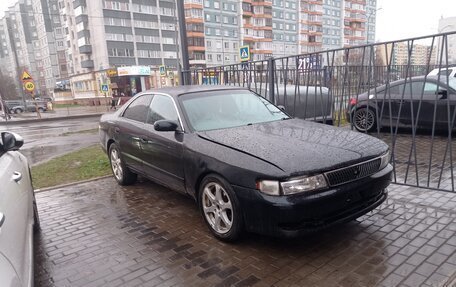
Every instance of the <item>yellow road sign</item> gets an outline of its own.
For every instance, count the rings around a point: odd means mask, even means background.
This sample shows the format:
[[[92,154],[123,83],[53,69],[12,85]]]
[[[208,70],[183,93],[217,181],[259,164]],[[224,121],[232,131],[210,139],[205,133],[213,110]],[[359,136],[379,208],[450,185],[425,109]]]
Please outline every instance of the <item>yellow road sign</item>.
[[[22,81],[29,81],[33,80],[32,76],[25,70],[24,70],[21,79],[22,77]]]
[[[35,89],[35,84],[33,82],[29,81],[27,82],[25,82],[24,85],[25,89],[29,92],[33,92]]]

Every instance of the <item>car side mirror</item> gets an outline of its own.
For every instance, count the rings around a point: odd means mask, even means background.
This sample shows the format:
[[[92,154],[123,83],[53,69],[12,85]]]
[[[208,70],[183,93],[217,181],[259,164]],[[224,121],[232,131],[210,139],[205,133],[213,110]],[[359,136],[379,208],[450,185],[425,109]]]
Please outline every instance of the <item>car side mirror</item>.
[[[447,94],[448,94],[447,90],[443,89],[439,89],[436,93],[437,95],[441,95],[442,96],[438,99],[447,99]]]
[[[154,123],[154,129],[157,131],[177,131],[179,127],[179,125],[176,121],[168,120],[159,120]]]
[[[285,107],[283,105],[279,105],[277,106],[280,110],[285,112]]]
[[[1,132],[2,143],[2,147],[4,151],[14,151],[19,150],[19,148],[23,146],[24,142],[23,138],[17,134],[10,132],[3,132],[2,134]]]

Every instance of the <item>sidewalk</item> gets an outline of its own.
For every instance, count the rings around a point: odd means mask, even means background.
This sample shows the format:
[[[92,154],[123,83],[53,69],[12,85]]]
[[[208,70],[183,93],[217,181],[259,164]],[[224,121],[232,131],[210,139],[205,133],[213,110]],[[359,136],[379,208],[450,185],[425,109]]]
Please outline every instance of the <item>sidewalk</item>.
[[[335,286],[340,287],[369,286],[410,286],[455,286],[456,272],[456,194],[396,185],[390,185],[389,197],[380,207],[350,223],[302,238],[291,240],[270,238],[253,234],[245,234],[244,238],[234,244],[227,244],[214,239],[205,225],[196,204],[189,198],[147,181],[140,181],[133,186],[121,187],[110,177],[36,193],[36,197],[41,219],[42,230],[35,240],[35,286],[221,286]]]
[[[41,120],[38,116],[36,112],[30,112],[18,114],[11,114],[12,118],[6,121],[3,117],[0,117],[0,124],[11,124],[32,122],[41,121],[59,120],[72,119],[86,117],[92,117],[100,116],[105,113],[114,112],[108,108],[110,107],[102,106],[80,106],[76,107],[62,108],[57,108],[52,111],[49,111],[41,113]]]

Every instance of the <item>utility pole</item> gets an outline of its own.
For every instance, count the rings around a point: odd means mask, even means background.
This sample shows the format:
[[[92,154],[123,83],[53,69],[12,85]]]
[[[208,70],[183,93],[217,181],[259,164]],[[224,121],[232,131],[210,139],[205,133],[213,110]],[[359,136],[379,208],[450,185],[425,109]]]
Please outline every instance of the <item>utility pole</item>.
[[[189,82],[189,78],[186,73],[190,70],[188,50],[187,34],[185,17],[184,0],[176,0],[179,26],[181,52],[182,50],[182,66],[183,70],[180,74],[180,81],[182,85],[186,85],[190,84]]]

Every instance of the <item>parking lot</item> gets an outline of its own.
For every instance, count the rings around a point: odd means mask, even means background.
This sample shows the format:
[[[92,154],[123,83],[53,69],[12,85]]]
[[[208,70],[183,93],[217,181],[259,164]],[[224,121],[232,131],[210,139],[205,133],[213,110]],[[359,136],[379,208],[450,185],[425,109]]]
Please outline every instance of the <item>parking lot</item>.
[[[351,223],[303,238],[288,240],[249,234],[235,244],[225,244],[213,238],[204,224],[196,206],[191,199],[144,180],[131,187],[119,187],[112,177],[95,181],[37,193],[38,208],[41,216],[42,230],[35,240],[35,286],[261,286],[456,286],[456,194],[392,185],[389,198],[381,207]]]

